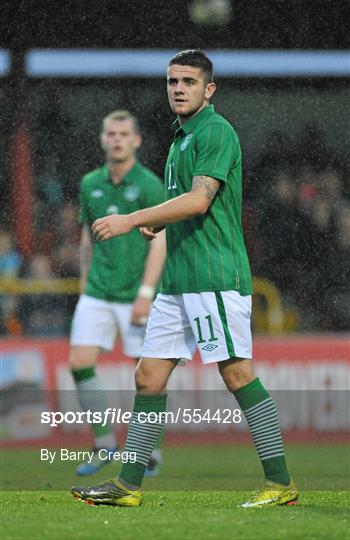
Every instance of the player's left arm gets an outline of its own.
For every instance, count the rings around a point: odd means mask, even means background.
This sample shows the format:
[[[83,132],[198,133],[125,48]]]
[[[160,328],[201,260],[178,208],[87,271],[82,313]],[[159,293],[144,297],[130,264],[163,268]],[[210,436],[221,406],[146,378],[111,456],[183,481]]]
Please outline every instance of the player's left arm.
[[[146,208],[127,215],[113,215],[98,219],[94,223],[92,228],[94,233],[99,240],[106,240],[114,236],[125,234],[138,227],[161,227],[168,224],[192,218],[198,215],[204,215],[207,211],[217,192],[220,186],[220,181],[208,176],[203,175],[193,176],[192,186],[191,191],[174,198],[154,207]]]
[[[166,239],[165,230],[162,230],[151,244],[149,250],[146,260],[144,270],[142,281],[136,298],[133,305],[132,316],[132,324],[145,324],[148,317],[154,296],[157,284],[161,275],[163,269],[166,253]]]

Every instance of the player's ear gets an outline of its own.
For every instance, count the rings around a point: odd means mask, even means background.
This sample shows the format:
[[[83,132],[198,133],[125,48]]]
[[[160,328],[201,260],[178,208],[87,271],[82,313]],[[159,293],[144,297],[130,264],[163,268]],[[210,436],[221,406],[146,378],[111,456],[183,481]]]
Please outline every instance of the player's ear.
[[[139,134],[137,134],[135,138],[135,145],[134,143],[135,149],[141,148],[140,147],[142,144],[142,136]]]
[[[208,101],[212,97],[216,89],[216,84],[213,82],[211,82],[207,84],[205,91],[205,97]]]
[[[104,150],[105,152],[106,148],[104,137],[104,135],[103,131],[100,135],[100,145],[103,151]]]

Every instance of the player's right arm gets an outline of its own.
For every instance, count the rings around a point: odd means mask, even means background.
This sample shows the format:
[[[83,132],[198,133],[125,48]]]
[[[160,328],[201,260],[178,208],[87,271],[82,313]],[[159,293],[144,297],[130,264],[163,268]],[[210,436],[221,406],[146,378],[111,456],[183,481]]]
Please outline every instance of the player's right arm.
[[[192,184],[192,188],[190,192],[182,196],[181,204],[184,202],[184,197],[190,200],[190,209],[186,209],[186,205],[183,205],[184,213],[177,216],[176,220],[179,221],[196,215],[206,213],[220,186],[220,182],[214,178],[203,175],[198,175],[193,177]],[[143,237],[147,240],[153,240],[156,236],[165,226],[164,224],[160,226],[152,226],[140,227],[140,231]],[[197,208],[199,209],[193,213],[193,208]],[[167,206],[172,207],[175,205],[171,204]],[[181,212],[181,207],[179,207],[179,211]]]
[[[202,130],[197,141],[197,152],[192,181],[192,187],[190,191],[168,200],[162,204],[140,210],[128,215],[114,215],[101,218],[95,221],[92,228],[94,233],[99,240],[106,240],[114,236],[125,234],[134,228],[147,228],[148,239],[152,239],[153,227],[161,227],[165,225],[192,218],[198,215],[204,215],[210,206],[222,183],[227,181],[229,170],[237,163],[240,151],[238,142],[231,127],[224,124],[213,124]]]
[[[92,255],[92,238],[89,225],[87,223],[83,223],[81,235],[80,246],[80,294],[83,294],[86,286],[88,273],[91,261]]]
[[[192,218],[198,215],[202,215],[206,213],[212,201],[220,186],[220,182],[214,178],[202,175],[193,177],[192,187],[191,191],[167,201],[159,205],[139,210],[131,214],[125,214],[111,215],[96,220],[93,225],[92,229],[95,235],[98,240],[106,240],[114,236],[118,236],[129,232],[135,228],[144,228],[149,229],[153,227],[164,227],[165,225]]]

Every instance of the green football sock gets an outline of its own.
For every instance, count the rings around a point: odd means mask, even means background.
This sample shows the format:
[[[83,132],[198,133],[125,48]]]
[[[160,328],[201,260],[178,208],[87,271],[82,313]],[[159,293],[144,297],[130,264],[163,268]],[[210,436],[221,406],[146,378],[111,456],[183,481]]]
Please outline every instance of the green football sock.
[[[80,369],[72,369],[72,374],[76,385],[79,403],[81,407],[84,411],[90,410],[94,412],[96,411],[103,412],[109,407],[106,392],[102,387],[101,383],[95,372],[94,366]],[[91,426],[95,439],[101,438],[110,435],[112,438],[112,431],[110,425],[103,426],[101,421],[101,424],[95,423],[91,424]]]
[[[165,411],[167,394],[151,396],[145,395],[136,395],[135,399],[133,412],[131,417],[125,446],[124,450],[130,454],[133,453],[137,456],[134,464],[130,460],[122,465],[119,477],[126,485],[138,487],[142,484],[143,477],[151,455],[156,443],[163,431],[165,419],[158,414]],[[147,420],[148,413],[156,413],[156,415],[152,414]]]
[[[266,479],[286,485],[290,484],[290,477],[288,473],[285,458],[282,437],[280,429],[276,407],[269,394],[258,378],[257,378],[246,385],[233,392],[246,418],[255,446],[263,467]]]
[[[155,444],[154,449],[160,449],[163,441],[164,433],[164,428],[160,433],[157,439]]]

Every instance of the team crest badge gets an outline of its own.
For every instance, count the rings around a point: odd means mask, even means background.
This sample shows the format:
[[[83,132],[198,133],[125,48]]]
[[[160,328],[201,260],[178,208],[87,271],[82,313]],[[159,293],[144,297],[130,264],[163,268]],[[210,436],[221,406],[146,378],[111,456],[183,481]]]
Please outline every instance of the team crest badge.
[[[107,209],[107,214],[109,215],[114,214],[118,214],[119,209],[118,208],[118,207],[114,205],[110,205]]]
[[[91,192],[91,196],[95,198],[99,198],[103,196],[103,191],[100,189],[95,189],[95,190]]]
[[[125,188],[123,194],[125,200],[129,202],[134,202],[138,198],[140,194],[140,190],[138,186],[129,186]]]
[[[186,149],[190,142],[192,138],[192,134],[188,134],[185,138],[180,147],[180,150],[183,151]]]

